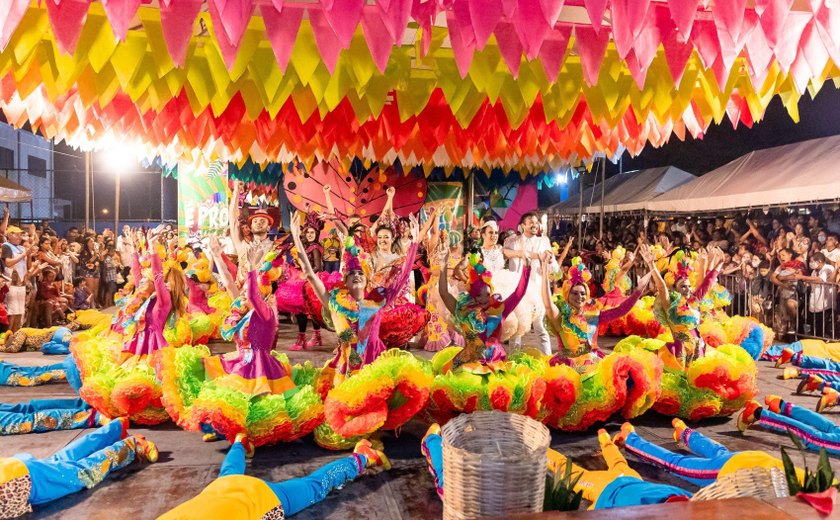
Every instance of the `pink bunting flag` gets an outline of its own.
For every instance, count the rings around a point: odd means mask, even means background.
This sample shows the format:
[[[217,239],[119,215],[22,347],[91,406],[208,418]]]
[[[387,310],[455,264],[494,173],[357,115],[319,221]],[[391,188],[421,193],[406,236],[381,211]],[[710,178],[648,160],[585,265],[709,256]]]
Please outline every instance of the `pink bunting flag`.
[[[499,48],[501,54],[510,71],[514,78],[517,78],[521,63],[521,59],[523,51],[523,46],[512,23],[503,21],[499,23],[494,31]]]
[[[561,12],[564,4],[564,0],[540,0],[540,4],[541,10],[549,27],[553,27],[559,18]],[[520,9],[522,8],[522,4],[520,2]]]
[[[539,53],[540,47],[546,35],[553,25],[548,23],[542,12],[540,0],[520,0],[517,8],[511,20],[528,59],[533,60]]]
[[[213,27],[213,32],[224,62],[228,71],[233,69],[241,42],[253,9],[253,0],[211,0],[208,4]],[[232,13],[232,17],[226,21],[224,13]],[[231,34],[235,35],[235,39],[231,39]]]
[[[748,56],[749,72],[753,85],[757,90],[761,88],[766,77],[770,63],[773,58],[773,53],[762,30],[755,29],[750,33],[745,42],[745,48]]]
[[[391,38],[393,45],[401,45],[403,36],[411,15],[411,10],[412,0],[389,0],[384,2],[380,1],[376,4],[380,14],[381,21]]]
[[[775,47],[784,25],[785,20],[790,12],[794,0],[756,0],[755,5],[755,12],[759,15],[761,27],[770,46]]]
[[[705,68],[710,68],[717,59],[720,54],[720,41],[717,35],[717,29],[713,20],[701,20],[697,19],[693,26],[691,36],[691,42],[701,59]]]
[[[457,68],[462,79],[466,78],[470,67],[475,49],[475,38],[470,35],[463,34],[465,24],[456,20],[457,16],[454,11],[447,11],[446,15],[452,49]]]
[[[575,43],[579,53],[584,74],[584,78],[588,85],[592,86],[597,83],[601,64],[610,38],[609,31],[598,31],[597,33],[591,25],[575,25]]]
[[[550,32],[544,41],[540,50],[540,58],[547,77],[551,82],[555,82],[561,68],[567,51],[572,29],[572,25],[558,24],[554,31]]]
[[[323,11],[326,19],[333,30],[340,44],[343,49],[349,48],[354,33],[362,17],[362,10],[365,4],[365,0],[329,0],[331,5],[329,8],[325,7]],[[328,0],[321,0],[322,5]]]
[[[584,0],[584,4],[591,23],[596,32],[599,32],[602,25],[607,3],[607,0]]]
[[[393,49],[393,45],[388,31],[384,29],[384,24],[379,13],[373,9],[367,8],[363,11],[362,20],[362,26],[369,50],[374,61],[381,73],[384,74],[391,54]]]
[[[746,7],[746,0],[726,0],[713,3],[712,10],[716,23],[727,31],[732,40],[738,40],[740,36],[744,14]]]
[[[50,23],[58,45],[62,52],[69,54],[73,54],[85,22],[86,16],[91,0],[45,0]]]
[[[456,0],[456,5],[462,1],[468,3],[469,13],[476,42],[476,49],[483,50],[490,36],[493,32],[496,26],[503,16],[503,11],[502,0]]]
[[[254,0],[207,0],[210,13],[213,20],[217,40],[220,39],[220,34],[223,31],[230,45],[238,49],[254,9]]]
[[[316,44],[320,52],[322,60],[331,74],[334,72],[341,48],[340,42],[332,28],[329,24],[323,12],[320,8],[311,7],[307,9],[311,26],[313,31]]]
[[[613,37],[620,58],[624,59],[632,48],[632,44],[642,29],[647,20],[647,11],[651,0],[611,0],[612,27]]]
[[[280,69],[285,72],[294,46],[304,11],[304,7],[290,6],[283,7],[281,11],[271,4],[261,4],[260,9],[266,28],[266,32]]]
[[[680,83],[686,67],[687,63],[691,56],[694,47],[684,41],[683,34],[677,31],[673,19],[661,8],[656,10],[655,22],[657,26],[662,42],[665,58],[674,83],[678,85]]]
[[[668,7],[672,18],[677,28],[683,36],[685,42],[691,33],[695,18],[697,15],[700,4],[700,0],[668,0]]]
[[[817,22],[816,26],[821,39],[834,64],[840,63],[840,5],[830,6],[824,4],[815,12],[815,18]]]
[[[13,0],[6,11],[0,11],[0,51],[5,50],[16,28],[26,12],[29,0]]]
[[[101,0],[105,11],[115,36],[121,41],[125,41],[126,36],[129,26],[139,7],[141,0]]]
[[[161,3],[160,7],[162,30],[167,47],[174,64],[180,68],[184,67],[190,39],[193,34],[193,26],[203,4],[203,0],[170,0],[170,4]]]
[[[784,27],[779,40],[773,50],[780,68],[784,73],[788,72],[796,56],[799,46],[800,38],[806,26],[812,18],[812,14],[807,12],[791,11],[786,18]]]
[[[433,22],[438,12],[438,8],[437,3],[433,0],[412,0],[411,16],[418,24],[422,30],[421,50],[423,57],[428,53],[431,41],[431,30]]]
[[[666,31],[674,32],[674,27],[667,8],[663,6],[652,5],[648,11],[648,20],[635,40],[633,44],[633,49],[642,71],[646,72],[656,55],[659,46],[663,37],[659,27],[663,25]]]
[[[810,72],[808,79],[812,77],[816,78],[821,76],[829,59],[829,54],[822,42],[817,25],[816,21],[813,19],[808,22],[800,40],[799,52],[796,59],[802,58],[808,63]]]

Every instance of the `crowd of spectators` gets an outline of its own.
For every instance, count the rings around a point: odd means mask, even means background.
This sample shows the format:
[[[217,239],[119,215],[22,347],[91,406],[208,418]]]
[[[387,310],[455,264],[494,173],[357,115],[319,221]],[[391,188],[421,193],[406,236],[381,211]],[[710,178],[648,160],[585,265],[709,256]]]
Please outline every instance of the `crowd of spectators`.
[[[2,269],[0,276],[0,332],[7,330],[15,331],[22,327],[48,327],[66,322],[67,316],[76,310],[105,308],[113,305],[115,293],[124,285],[128,275],[129,253],[128,242],[124,238],[131,229],[124,225],[121,236],[115,236],[113,230],[106,228],[100,234],[91,229],[71,227],[60,237],[46,221],[24,225],[10,224],[8,209],[4,209],[0,230]]]
[[[694,251],[713,246],[721,248],[727,255],[720,279],[733,295],[732,312],[753,316],[774,327],[777,333],[836,338],[840,335],[840,328],[835,311],[839,307],[837,286],[840,282],[840,210],[825,205],[810,207],[744,211],[713,217],[685,217],[646,219],[642,216],[618,216],[606,218],[603,237],[599,236],[598,221],[584,226],[580,247],[575,243],[569,257],[580,255],[587,261],[596,277],[600,276],[613,248],[620,245],[632,251],[641,240],[662,245],[669,251],[683,248]],[[549,234],[561,247],[569,236],[577,236],[577,226],[571,226],[556,215],[549,215]]]

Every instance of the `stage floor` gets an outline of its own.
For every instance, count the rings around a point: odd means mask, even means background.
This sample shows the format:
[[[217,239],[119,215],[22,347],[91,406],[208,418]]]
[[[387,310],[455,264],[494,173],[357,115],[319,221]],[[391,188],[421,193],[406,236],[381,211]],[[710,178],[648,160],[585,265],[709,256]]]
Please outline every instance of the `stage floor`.
[[[203,443],[200,434],[184,432],[172,423],[149,428],[132,428],[133,432],[142,433],[158,444],[161,459],[155,465],[135,464],[94,488],[38,508],[26,518],[151,519],[197,494],[216,477],[227,448],[227,442]],[[407,424],[396,436],[389,432],[381,437],[394,467],[389,471],[362,477],[329,496],[325,501],[296,515],[297,520],[340,518],[377,518],[383,520],[441,517],[442,507],[418,447],[427,425],[416,420]],[[343,454],[320,449],[310,436],[292,443],[259,448],[248,468],[248,474],[269,480],[280,481],[305,475]],[[780,446],[794,448],[788,437],[758,430],[742,435],[736,430],[734,417],[704,421],[698,428],[733,450],[764,450],[778,457]],[[38,457],[47,457],[87,431],[81,430],[0,437],[0,458],[26,451]],[[569,456],[577,463],[589,469],[604,469],[594,432],[572,434],[552,431],[552,447]],[[773,368],[771,363],[759,362],[759,399],[770,393],[812,409],[817,397],[793,395],[797,382],[776,380],[781,371]],[[31,388],[0,387],[0,400],[13,403],[39,398],[62,398],[74,396],[67,384],[50,384]],[[647,438],[675,450],[669,418],[650,412],[633,422],[638,432]],[[693,486],[628,456],[631,465],[647,480],[668,483],[694,490]],[[4,360],[24,365],[37,365],[57,362],[55,357],[48,358],[37,352],[1,355]],[[309,360],[321,365],[331,356],[331,346],[312,351],[288,353],[293,363]],[[296,326],[283,323],[279,345],[282,351],[294,341]],[[233,350],[230,344],[214,344],[211,349],[216,353]],[[810,468],[816,466],[817,454],[809,453],[806,458]],[[612,433],[618,430],[621,422],[613,421],[605,426]],[[334,345],[336,337],[325,331],[325,344]],[[614,339],[602,338],[602,348],[614,344]],[[529,335],[524,344],[533,344],[536,338]],[[832,457],[835,467],[840,470],[837,457]],[[840,414],[828,413],[836,421]],[[797,454],[793,461],[802,463]]]

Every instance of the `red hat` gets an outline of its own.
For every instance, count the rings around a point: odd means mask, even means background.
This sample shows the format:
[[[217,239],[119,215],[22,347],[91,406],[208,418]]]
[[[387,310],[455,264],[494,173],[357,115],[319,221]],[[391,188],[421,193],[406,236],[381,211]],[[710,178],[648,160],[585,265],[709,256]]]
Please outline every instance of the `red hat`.
[[[254,218],[264,218],[269,221],[269,226],[274,226],[274,219],[266,210],[262,209],[258,209],[252,213],[248,218],[249,225]]]

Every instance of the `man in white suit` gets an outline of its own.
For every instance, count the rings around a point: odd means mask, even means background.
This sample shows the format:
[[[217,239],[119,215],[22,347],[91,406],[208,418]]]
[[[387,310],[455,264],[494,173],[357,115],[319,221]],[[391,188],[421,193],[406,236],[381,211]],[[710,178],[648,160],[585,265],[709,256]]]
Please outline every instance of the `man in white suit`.
[[[521,273],[524,266],[534,259],[526,295],[514,311],[519,321],[519,328],[516,334],[511,340],[511,344],[514,349],[521,349],[522,337],[530,328],[532,324],[539,337],[541,351],[547,355],[551,355],[551,346],[550,337],[544,326],[545,307],[542,302],[541,295],[542,280],[540,260],[543,253],[552,250],[550,240],[545,236],[540,236],[540,222],[536,212],[529,212],[522,215],[519,227],[520,234],[508,238],[504,244],[506,256],[510,259],[510,270]],[[556,260],[552,254],[549,272],[553,273],[559,270]]]

